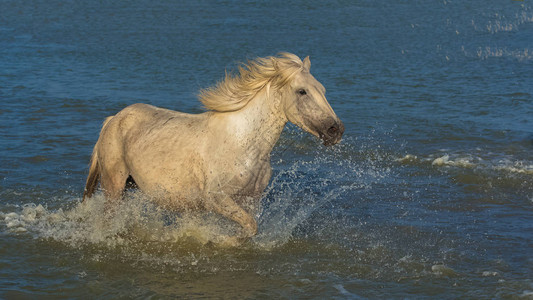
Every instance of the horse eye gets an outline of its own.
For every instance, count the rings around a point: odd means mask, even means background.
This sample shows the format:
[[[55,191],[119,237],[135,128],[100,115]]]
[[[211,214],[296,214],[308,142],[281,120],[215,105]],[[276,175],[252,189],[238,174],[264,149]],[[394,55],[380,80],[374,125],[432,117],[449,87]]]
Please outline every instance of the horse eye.
[[[298,93],[301,95],[306,95],[307,93],[305,89],[301,89],[297,91],[299,92]]]

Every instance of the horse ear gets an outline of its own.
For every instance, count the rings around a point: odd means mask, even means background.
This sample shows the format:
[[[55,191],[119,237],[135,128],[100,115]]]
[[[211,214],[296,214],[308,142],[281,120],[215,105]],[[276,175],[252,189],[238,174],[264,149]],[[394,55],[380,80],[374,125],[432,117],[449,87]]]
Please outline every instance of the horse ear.
[[[305,69],[310,70],[311,64],[309,56],[307,56],[303,61],[303,65]]]

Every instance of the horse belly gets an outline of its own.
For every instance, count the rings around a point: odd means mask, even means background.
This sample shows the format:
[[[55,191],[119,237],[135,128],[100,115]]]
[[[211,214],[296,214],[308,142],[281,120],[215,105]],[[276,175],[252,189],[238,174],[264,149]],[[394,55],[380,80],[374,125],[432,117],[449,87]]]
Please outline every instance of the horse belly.
[[[179,158],[175,157],[171,158],[154,159],[140,163],[133,164],[131,172],[132,177],[136,182],[140,189],[149,194],[159,194],[168,198],[184,199],[191,198],[196,198],[204,190],[204,175],[200,167],[194,163],[197,160],[193,158]]]
[[[149,138],[139,142],[131,144],[126,153],[126,158],[130,173],[140,190],[158,200],[158,202],[165,202],[165,206],[188,207],[194,207],[198,206],[199,195],[201,195],[205,185],[205,173],[203,165],[203,160],[197,152],[199,148],[197,143],[186,142],[185,139],[179,140],[174,137],[164,138],[166,137],[155,134]]]

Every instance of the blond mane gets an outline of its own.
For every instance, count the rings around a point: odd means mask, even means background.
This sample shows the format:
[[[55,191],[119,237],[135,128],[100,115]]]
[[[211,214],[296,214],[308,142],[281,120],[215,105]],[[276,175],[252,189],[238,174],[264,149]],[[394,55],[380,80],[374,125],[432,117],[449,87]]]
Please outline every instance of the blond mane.
[[[238,67],[238,75],[234,75],[226,73],[225,79],[214,86],[200,91],[199,95],[199,99],[206,109],[219,112],[226,112],[239,110],[248,104],[252,98],[269,83],[271,88],[279,89],[289,83],[295,73],[305,69],[304,64],[298,56],[290,53],[279,53],[278,56],[271,56],[263,58],[258,58]]]

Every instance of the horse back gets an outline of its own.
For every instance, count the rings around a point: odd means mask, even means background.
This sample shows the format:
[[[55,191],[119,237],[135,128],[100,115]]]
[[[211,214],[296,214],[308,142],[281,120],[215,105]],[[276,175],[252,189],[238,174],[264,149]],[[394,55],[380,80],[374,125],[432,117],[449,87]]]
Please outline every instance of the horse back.
[[[178,138],[185,128],[200,128],[205,121],[203,114],[190,114],[171,110],[157,107],[149,104],[138,103],[128,106],[114,116],[111,122],[117,132],[123,138],[125,143],[138,141],[140,139],[154,140],[158,138],[162,139],[164,138],[168,139],[173,137]]]

